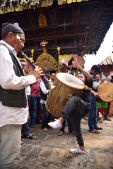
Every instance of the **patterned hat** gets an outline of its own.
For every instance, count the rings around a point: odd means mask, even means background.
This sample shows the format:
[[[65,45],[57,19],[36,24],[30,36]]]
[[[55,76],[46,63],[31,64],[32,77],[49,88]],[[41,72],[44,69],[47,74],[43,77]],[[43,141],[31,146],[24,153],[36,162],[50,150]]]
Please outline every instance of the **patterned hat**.
[[[20,27],[18,23],[13,23],[15,24],[9,23],[3,23],[2,26],[2,30],[1,35],[3,39],[8,33],[8,32],[19,33],[24,34],[24,32]]]
[[[68,61],[64,58],[59,62],[65,65],[67,68],[68,66]]]

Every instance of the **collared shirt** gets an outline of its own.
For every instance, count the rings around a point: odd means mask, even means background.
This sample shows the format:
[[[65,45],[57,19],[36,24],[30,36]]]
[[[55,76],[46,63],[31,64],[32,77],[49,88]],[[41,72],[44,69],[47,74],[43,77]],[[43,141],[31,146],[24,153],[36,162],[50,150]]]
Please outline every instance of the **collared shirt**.
[[[43,81],[43,80],[40,79],[39,82],[40,89],[44,95],[48,95],[49,91],[46,87]],[[41,98],[40,102],[41,104],[45,104],[47,102]]]
[[[46,95],[50,92],[49,91],[46,87],[42,79],[41,81],[40,79],[39,84],[40,88],[42,92]]]
[[[54,82],[51,78],[49,81],[49,83],[53,86],[54,86]]]
[[[13,47],[12,47],[5,42],[6,41],[1,40],[0,42],[0,85],[3,87],[1,88],[15,90],[20,90],[27,87],[29,85],[36,82],[36,78],[32,75],[22,76],[20,77],[16,76],[16,75],[13,68],[13,62],[7,48],[1,44],[5,44],[13,53],[16,58],[17,58],[17,54]],[[27,121],[28,113],[28,107],[24,108],[22,108],[10,107],[2,105],[1,101],[0,103],[0,127],[9,124],[23,124]]]

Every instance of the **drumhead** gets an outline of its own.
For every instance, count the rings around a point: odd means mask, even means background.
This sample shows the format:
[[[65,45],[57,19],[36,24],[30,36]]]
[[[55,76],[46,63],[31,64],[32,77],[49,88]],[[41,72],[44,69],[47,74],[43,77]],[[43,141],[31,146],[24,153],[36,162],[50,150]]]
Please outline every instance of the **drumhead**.
[[[83,82],[78,78],[70,74],[66,73],[57,73],[56,78],[64,84],[73,88],[80,89],[84,89],[85,86]]]
[[[104,83],[103,81],[102,85],[101,83],[98,89],[98,94],[102,100],[106,102],[110,102],[113,101],[113,83],[105,81]]]

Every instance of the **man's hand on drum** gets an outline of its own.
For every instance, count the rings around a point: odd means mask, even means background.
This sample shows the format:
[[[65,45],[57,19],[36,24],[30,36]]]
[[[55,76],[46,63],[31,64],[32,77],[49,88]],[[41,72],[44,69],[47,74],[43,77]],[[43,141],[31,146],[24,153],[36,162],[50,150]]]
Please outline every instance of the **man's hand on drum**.
[[[37,80],[39,78],[43,75],[43,72],[41,68],[37,66],[34,70],[33,73],[33,74]]]

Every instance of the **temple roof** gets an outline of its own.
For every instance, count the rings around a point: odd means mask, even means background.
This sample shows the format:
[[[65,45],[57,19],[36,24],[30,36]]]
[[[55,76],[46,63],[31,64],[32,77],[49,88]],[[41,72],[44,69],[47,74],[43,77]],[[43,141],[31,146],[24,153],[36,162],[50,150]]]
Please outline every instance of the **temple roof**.
[[[98,64],[100,65],[113,65],[113,52],[111,55],[107,57],[102,61]]]
[[[18,22],[25,32],[26,38],[25,49],[23,50],[29,54],[33,47],[34,51],[35,58],[41,54],[42,50],[40,46],[40,42],[44,40],[48,41],[48,52],[54,56],[57,60],[57,47],[60,46],[61,50],[61,54],[69,54],[74,53],[78,51],[88,54],[95,53],[99,48],[104,38],[106,33],[110,27],[110,26],[113,21],[113,0],[55,0],[20,0],[21,4],[17,5],[16,0],[12,0],[13,4],[12,9],[9,5],[9,0],[3,0],[3,2],[7,2],[6,4],[1,3],[0,14],[1,12],[0,19],[0,30],[1,32],[2,22]]]

